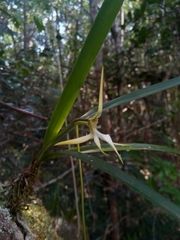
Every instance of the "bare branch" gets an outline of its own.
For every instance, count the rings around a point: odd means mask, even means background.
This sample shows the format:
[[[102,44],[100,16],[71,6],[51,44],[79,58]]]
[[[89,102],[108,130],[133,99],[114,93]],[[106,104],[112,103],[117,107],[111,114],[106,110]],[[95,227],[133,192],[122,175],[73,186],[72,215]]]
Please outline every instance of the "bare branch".
[[[0,104],[15,111],[22,113],[26,115],[32,116],[32,117],[40,119],[46,121],[48,120],[48,118],[41,116],[37,115],[32,112],[27,111],[20,108],[15,107],[8,104],[0,100]]]

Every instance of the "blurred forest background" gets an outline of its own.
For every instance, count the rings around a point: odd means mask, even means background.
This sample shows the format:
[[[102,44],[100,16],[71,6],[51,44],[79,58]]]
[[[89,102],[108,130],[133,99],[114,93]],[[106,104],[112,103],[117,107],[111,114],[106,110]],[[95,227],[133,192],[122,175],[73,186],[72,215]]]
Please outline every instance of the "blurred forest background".
[[[0,9],[0,152],[0,182],[6,182],[23,171],[29,164],[42,145],[44,134],[49,120],[61,92],[60,79],[62,77],[64,85],[80,50],[101,5],[101,0],[10,0],[1,0]],[[102,66],[105,66],[105,85],[104,102],[116,97],[133,91],[180,75],[180,0],[126,0],[115,21],[80,93],[68,118],[68,122],[84,114],[98,103],[99,80]],[[148,240],[180,239],[179,223],[141,197],[136,193],[103,172],[84,164],[85,202],[86,223],[88,228],[89,239],[94,240],[143,239]],[[100,120],[101,132],[110,133],[114,142],[127,143],[146,143],[164,145],[180,149],[180,89],[177,87],[113,109],[103,114]],[[75,239],[76,225],[76,214],[70,158],[66,157],[45,163],[42,167],[41,177],[36,187],[37,194],[55,220],[56,226],[62,218],[69,227],[58,230],[65,239]],[[121,152],[124,163],[122,169],[170,199],[180,205],[179,177],[180,163],[177,156],[156,152],[134,151]],[[80,192],[78,167],[76,173],[79,196]],[[113,155],[104,160],[114,163]],[[69,137],[74,138],[73,131]],[[33,113],[31,116],[26,111]]]

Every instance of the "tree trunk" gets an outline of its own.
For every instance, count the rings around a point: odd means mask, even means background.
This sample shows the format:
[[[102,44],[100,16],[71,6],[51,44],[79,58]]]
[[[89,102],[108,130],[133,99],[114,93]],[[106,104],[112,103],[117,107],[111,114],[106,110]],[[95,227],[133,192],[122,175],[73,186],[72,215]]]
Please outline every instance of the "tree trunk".
[[[27,9],[28,5],[26,4],[28,4],[27,0],[24,0],[23,12],[24,18],[24,53],[26,54],[28,50],[29,46],[28,33],[27,18]]]

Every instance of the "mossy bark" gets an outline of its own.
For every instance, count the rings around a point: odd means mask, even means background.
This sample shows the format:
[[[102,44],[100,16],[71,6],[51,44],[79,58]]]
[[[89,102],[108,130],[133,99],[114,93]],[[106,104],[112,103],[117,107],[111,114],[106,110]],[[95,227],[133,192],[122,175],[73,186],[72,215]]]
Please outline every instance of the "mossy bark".
[[[48,214],[46,210],[39,201],[34,201],[34,203],[30,204],[26,210],[22,211],[21,216],[16,217],[16,219],[12,217],[7,208],[3,207],[0,206],[0,240],[55,240],[61,240],[61,239],[57,234],[52,224],[52,220]]]

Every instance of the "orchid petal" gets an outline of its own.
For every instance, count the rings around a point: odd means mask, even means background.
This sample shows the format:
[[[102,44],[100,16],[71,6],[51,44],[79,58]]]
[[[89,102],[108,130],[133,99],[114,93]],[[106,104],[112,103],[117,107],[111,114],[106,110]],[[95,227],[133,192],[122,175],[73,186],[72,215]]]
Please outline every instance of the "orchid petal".
[[[93,138],[93,136],[91,132],[89,135],[88,133],[88,135],[73,139],[60,142],[56,144],[55,145],[55,146],[66,145],[70,145],[83,143],[88,141],[89,140]]]
[[[122,159],[115,146],[109,134],[104,134],[100,133],[96,128],[95,130],[95,134],[101,139],[106,142],[111,146],[118,156],[122,163],[123,163]]]
[[[90,132],[88,135],[80,137],[73,139],[60,142],[56,144],[55,145],[55,146],[66,145],[80,144],[86,142],[91,139],[94,139],[95,144],[96,144],[99,149],[103,154],[108,155],[102,150],[101,145],[99,138],[106,142],[111,146],[118,156],[118,157],[121,161],[123,163],[122,159],[115,146],[109,134],[104,134],[100,133],[97,129],[98,118],[101,116],[103,108],[103,90],[104,72],[104,67],[102,67],[101,77],[100,81],[99,98],[98,109],[94,116],[88,119],[85,124],[89,127]],[[78,124],[84,124],[84,121],[80,120],[82,121],[78,121]]]
[[[95,131],[94,136],[94,141],[97,146],[102,153],[106,155],[108,155],[102,150],[101,146],[101,143],[100,143],[98,135],[96,133],[96,131]],[[93,129],[95,130],[96,130],[97,129]]]

